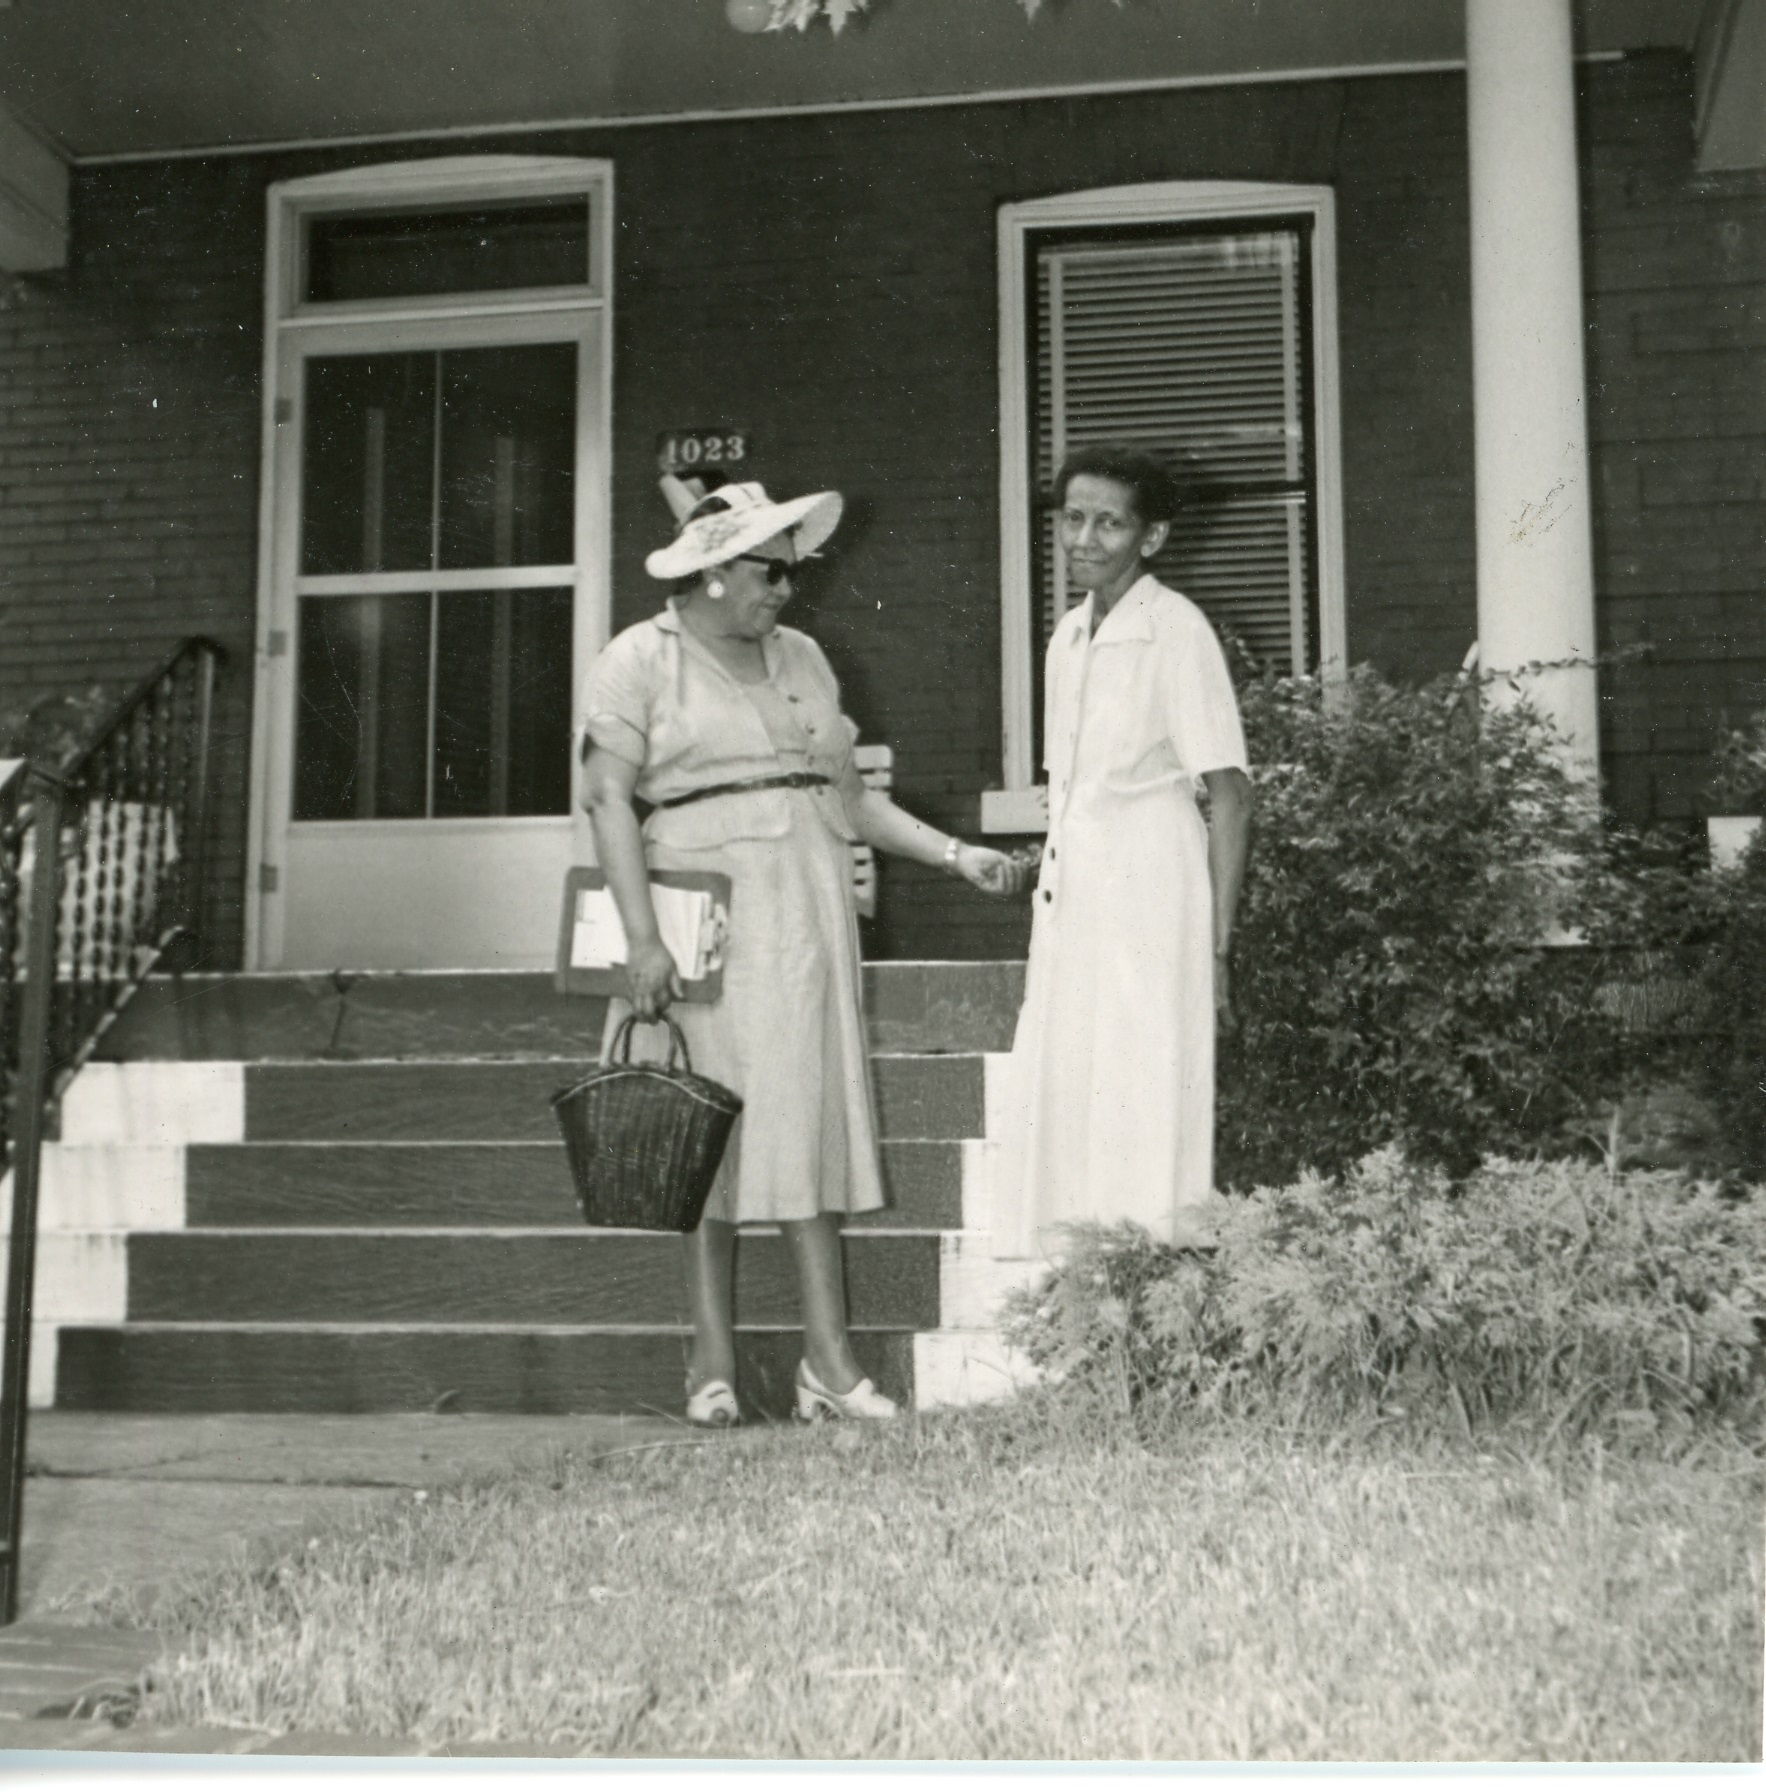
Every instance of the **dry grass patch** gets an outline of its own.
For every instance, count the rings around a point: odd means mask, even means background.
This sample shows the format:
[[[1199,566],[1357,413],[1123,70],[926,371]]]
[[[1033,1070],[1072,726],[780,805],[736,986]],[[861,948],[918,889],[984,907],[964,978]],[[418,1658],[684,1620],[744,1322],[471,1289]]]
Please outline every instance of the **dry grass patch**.
[[[564,1743],[594,1754],[856,1759],[1543,1760],[1758,1760],[1761,1734],[1762,1475],[1747,1451],[1708,1445],[1679,1465],[1590,1455],[1549,1465],[1369,1441],[1308,1443],[1213,1427],[1147,1449],[1125,1428],[1074,1427],[1047,1404],[921,1419],[892,1430],[757,1431],[700,1444],[571,1461],[411,1504],[263,1571],[219,1574],[159,1616],[185,1635],[158,1670],[144,1719],[456,1740]]]

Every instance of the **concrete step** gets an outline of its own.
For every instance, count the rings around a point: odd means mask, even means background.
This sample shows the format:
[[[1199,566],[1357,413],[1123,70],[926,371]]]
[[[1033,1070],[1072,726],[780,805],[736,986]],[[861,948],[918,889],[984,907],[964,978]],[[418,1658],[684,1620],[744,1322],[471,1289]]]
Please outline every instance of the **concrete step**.
[[[550,1098],[594,1067],[590,1061],[545,1060],[516,1062],[381,1062],[352,1065],[248,1064],[243,1068],[245,1140],[554,1140],[559,1136]],[[872,1062],[880,1136],[892,1139],[958,1139],[980,1135],[984,1126],[984,1065],[980,1055],[879,1055]]]
[[[559,1136],[549,1099],[592,1067],[588,1059],[389,1061],[353,1063],[136,1062],[88,1064],[67,1090],[58,1119],[60,1145],[154,1147],[252,1141],[408,1142],[554,1140]],[[886,1139],[959,1139],[983,1136],[989,1126],[987,1056],[979,1053],[878,1053],[871,1060],[880,1136]]]
[[[191,1146],[185,1160],[185,1223],[189,1228],[226,1228],[567,1227],[580,1219],[563,1144],[536,1140],[495,1143],[405,1142],[350,1144],[294,1142]],[[955,1140],[895,1140],[882,1145],[881,1156],[889,1207],[847,1222],[854,1227],[953,1229],[962,1225],[964,1143]]]
[[[282,1322],[369,1325],[377,1322],[610,1326],[675,1324],[685,1319],[679,1242],[666,1234],[588,1230],[579,1226],[555,1231],[199,1231],[133,1235],[127,1240],[128,1321]],[[939,1325],[939,1234],[858,1232],[846,1239],[847,1306],[853,1324],[914,1329]],[[797,1276],[788,1248],[777,1233],[743,1234],[736,1250],[736,1311],[749,1324],[785,1326],[798,1323]]]
[[[271,1058],[509,1056],[569,1057],[598,1050],[606,1006],[601,999],[558,996],[545,973],[231,974],[150,978],[98,1047],[104,1060],[258,1060]],[[1022,961],[889,961],[868,963],[863,970],[866,1011],[873,1047],[894,1052],[1008,1050],[1022,991]]]
[[[585,1326],[362,1325],[312,1326],[133,1324],[65,1329],[61,1337],[56,1404],[63,1409],[124,1413],[448,1411],[546,1413],[680,1413],[689,1336],[684,1327],[619,1330]],[[792,1378],[803,1344],[796,1330],[746,1324],[737,1329],[738,1385],[745,1403],[758,1413],[781,1418],[790,1411]],[[911,1332],[855,1327],[852,1342],[861,1366],[883,1391],[906,1404],[915,1398],[915,1339]]]

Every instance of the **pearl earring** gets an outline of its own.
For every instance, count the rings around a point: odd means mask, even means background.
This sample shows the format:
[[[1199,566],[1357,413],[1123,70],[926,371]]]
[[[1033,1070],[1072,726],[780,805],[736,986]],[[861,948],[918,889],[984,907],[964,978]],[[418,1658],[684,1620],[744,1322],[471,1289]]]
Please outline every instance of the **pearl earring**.
[[[726,586],[720,581],[713,580],[708,582],[706,589],[708,596],[714,599],[720,599],[725,596]]]

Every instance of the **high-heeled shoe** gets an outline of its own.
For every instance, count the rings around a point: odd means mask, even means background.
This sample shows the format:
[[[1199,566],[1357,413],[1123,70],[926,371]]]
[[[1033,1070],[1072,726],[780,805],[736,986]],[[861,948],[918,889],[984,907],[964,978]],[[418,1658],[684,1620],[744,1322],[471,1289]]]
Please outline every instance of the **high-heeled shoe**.
[[[688,1423],[698,1427],[719,1429],[732,1427],[740,1423],[740,1413],[736,1395],[728,1382],[714,1378],[695,1390],[689,1390],[686,1402],[686,1416]]]
[[[894,1400],[880,1393],[867,1376],[845,1393],[837,1393],[822,1384],[805,1361],[800,1361],[796,1373],[796,1418],[808,1422],[829,1419],[891,1420],[899,1416],[900,1408]]]

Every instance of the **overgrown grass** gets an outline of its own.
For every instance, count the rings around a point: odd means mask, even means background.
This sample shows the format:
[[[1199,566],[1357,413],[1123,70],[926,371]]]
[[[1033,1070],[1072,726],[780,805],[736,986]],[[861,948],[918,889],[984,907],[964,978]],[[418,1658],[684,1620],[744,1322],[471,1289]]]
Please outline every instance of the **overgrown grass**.
[[[458,1741],[562,1742],[596,1754],[858,1759],[1758,1760],[1761,1740],[1762,1466],[1742,1447],[1706,1439],[1679,1462],[1616,1458],[1594,1446],[1545,1461],[1367,1436],[1306,1441],[1216,1422],[1146,1441],[1126,1421],[1083,1416],[1049,1394],[981,1414],[930,1416],[882,1430],[757,1431],[694,1445],[571,1461],[414,1503],[264,1571],[219,1573],[159,1615],[180,1632],[145,1700],[143,1719]]]

